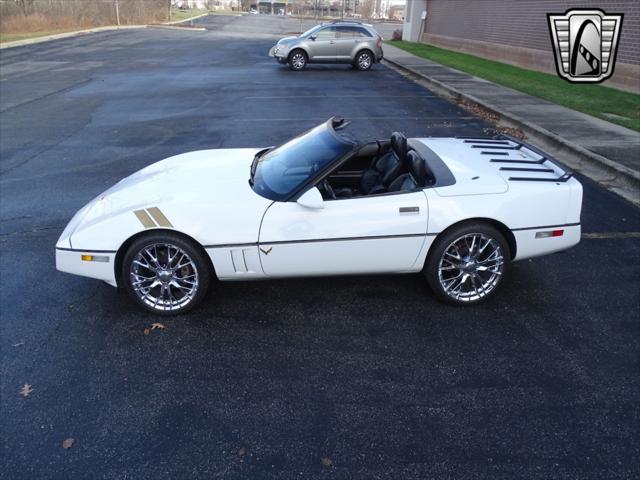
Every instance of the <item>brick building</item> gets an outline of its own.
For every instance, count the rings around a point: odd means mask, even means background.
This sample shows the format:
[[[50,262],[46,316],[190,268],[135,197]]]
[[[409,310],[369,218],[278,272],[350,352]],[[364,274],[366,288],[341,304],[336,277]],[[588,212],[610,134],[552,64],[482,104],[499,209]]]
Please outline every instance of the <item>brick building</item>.
[[[547,13],[562,13],[571,8],[588,8],[601,9],[608,13],[624,13],[624,18],[620,35],[615,72],[605,85],[632,91],[640,92],[640,1],[636,0],[441,0],[408,0],[403,35],[405,40],[420,41],[444,48],[464,52],[531,69],[554,73],[556,69],[547,20]],[[423,11],[427,12],[426,22],[420,18]]]

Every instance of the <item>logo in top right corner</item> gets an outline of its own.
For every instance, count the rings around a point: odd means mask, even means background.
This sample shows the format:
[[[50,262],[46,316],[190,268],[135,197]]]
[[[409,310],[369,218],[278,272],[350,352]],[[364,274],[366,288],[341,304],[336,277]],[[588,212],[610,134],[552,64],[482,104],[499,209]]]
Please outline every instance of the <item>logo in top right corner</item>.
[[[558,75],[571,83],[599,83],[613,75],[620,31],[624,14],[607,14],[601,10],[587,9],[571,9],[562,14],[547,14]]]

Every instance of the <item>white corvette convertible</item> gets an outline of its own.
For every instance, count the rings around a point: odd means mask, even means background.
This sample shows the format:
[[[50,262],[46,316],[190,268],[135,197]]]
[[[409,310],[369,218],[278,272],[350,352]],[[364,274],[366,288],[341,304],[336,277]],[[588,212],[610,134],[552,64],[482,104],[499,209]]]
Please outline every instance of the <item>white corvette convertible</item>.
[[[358,143],[343,131],[347,123],[335,117],[278,147],[195,151],[168,158],[132,174],[90,202],[73,217],[56,244],[56,266],[61,271],[103,280],[112,285],[123,287],[140,306],[160,314],[175,314],[187,311],[202,301],[214,276],[221,280],[241,280],[286,277],[376,273],[423,272],[436,297],[456,305],[472,305],[490,296],[502,281],[509,262],[564,250],[579,243],[582,185],[543,151],[504,135],[491,138],[407,138],[395,132],[389,140]]]

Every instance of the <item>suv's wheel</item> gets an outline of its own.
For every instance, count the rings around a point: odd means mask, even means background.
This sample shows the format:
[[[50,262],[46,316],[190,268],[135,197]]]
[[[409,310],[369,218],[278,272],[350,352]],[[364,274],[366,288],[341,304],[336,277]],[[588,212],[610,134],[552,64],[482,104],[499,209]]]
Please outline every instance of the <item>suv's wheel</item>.
[[[291,70],[298,71],[302,70],[306,67],[307,61],[307,57],[306,53],[302,50],[298,49],[293,51],[289,56],[288,62]]]
[[[363,50],[357,54],[354,63],[357,68],[362,71],[369,70],[374,62],[373,55],[368,50]]]
[[[134,241],[125,254],[122,269],[121,278],[126,290],[136,303],[148,310],[161,315],[174,315],[188,311],[201,302],[206,294],[211,280],[211,267],[205,252],[198,246],[178,235],[169,232],[155,233],[151,232]]]
[[[484,300],[493,293],[502,280],[511,257],[508,243],[500,232],[492,226],[482,223],[464,224],[445,233],[432,247],[426,263],[424,272],[431,288],[439,299],[454,305],[472,305]]]

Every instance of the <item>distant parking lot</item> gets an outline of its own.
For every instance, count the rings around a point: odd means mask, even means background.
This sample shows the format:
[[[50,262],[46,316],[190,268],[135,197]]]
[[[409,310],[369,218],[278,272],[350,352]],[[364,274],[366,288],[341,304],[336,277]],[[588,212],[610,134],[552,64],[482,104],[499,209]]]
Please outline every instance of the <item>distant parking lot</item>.
[[[165,328],[149,330],[157,318],[142,312],[108,285],[55,272],[53,247],[63,227],[78,208],[122,177],[167,156],[191,150],[275,145],[335,114],[349,118],[358,137],[386,138],[396,129],[410,136],[492,135],[492,126],[381,65],[362,73],[347,66],[317,65],[295,74],[265,55],[277,35],[296,30],[294,20],[259,16],[219,17],[198,20],[208,31],[183,31],[154,28],[101,33],[1,51],[0,58],[0,113],[1,382],[2,478],[406,478],[634,478],[640,473],[637,456],[638,394],[638,240],[622,234],[640,231],[639,210],[585,178],[583,230],[589,237],[569,252],[513,265],[510,278],[490,302],[472,309],[449,308],[435,301],[420,275],[328,278],[216,285],[204,306],[188,316],[162,321]],[[26,399],[17,392],[26,382],[34,389]],[[76,439],[70,450],[60,446],[69,437]]]

